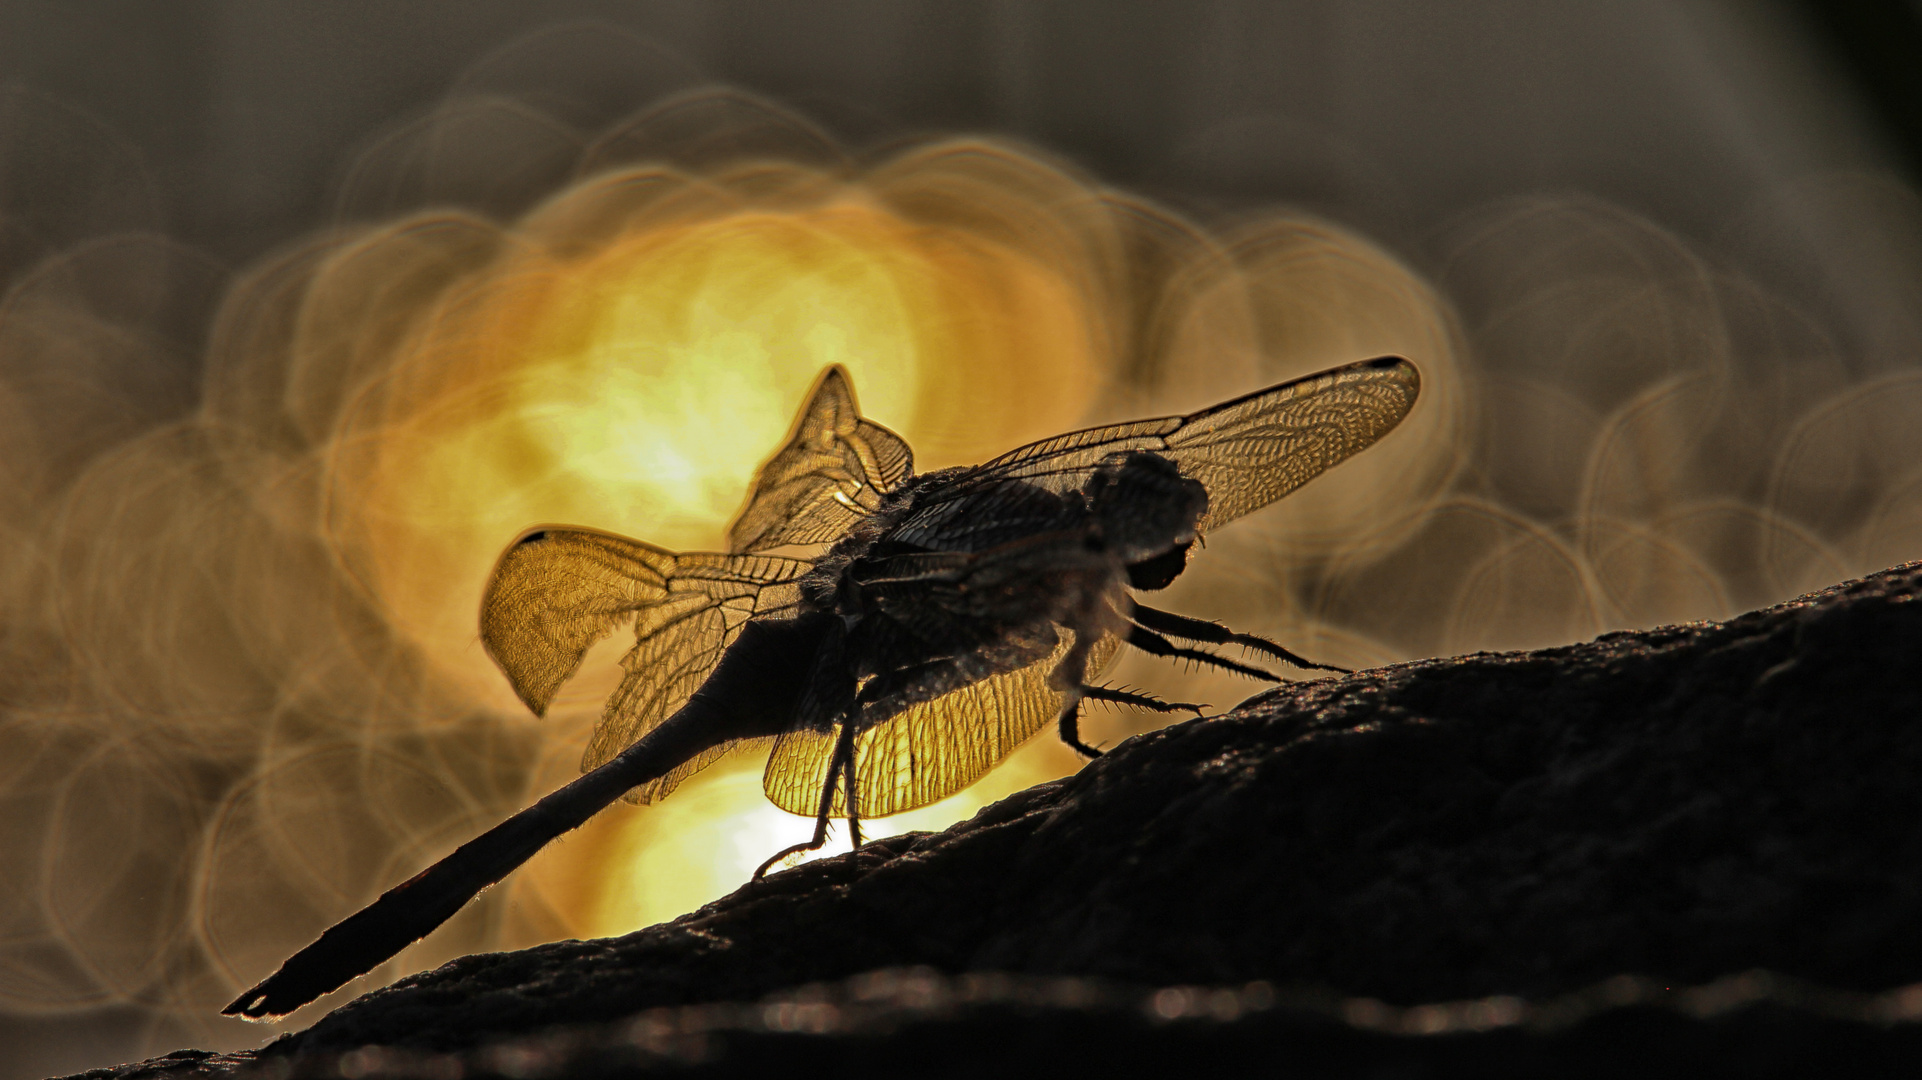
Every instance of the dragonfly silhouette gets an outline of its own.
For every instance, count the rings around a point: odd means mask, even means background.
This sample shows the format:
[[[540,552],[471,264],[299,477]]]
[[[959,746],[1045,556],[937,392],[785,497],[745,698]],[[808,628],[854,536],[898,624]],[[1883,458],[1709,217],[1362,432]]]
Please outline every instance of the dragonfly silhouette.
[[[620,536],[574,528],[537,528],[514,542],[496,565],[481,608],[481,639],[522,700],[541,715],[596,641],[630,623],[637,638],[581,764],[585,773],[334,926],[224,1011],[253,1018],[283,1015],[365,973],[444,922],[471,898],[618,798],[649,802],[744,740],[772,744],[763,787],[775,805],[817,819],[812,840],[774,855],[755,872],[824,843],[830,818],[844,816],[858,846],[859,820],[925,805],[971,783],[1051,719],[1067,744],[1092,757],[1076,726],[1081,701],[1097,699],[1162,711],[1199,708],[1087,682],[1120,644],[1263,679],[1277,676],[1206,649],[1229,644],[1304,668],[1342,670],[1304,660],[1272,641],[1141,604],[1132,591],[1162,589],[1181,573],[1200,535],[1280,498],[1394,429],[1416,400],[1420,377],[1408,360],[1385,356],[1273,386],[1195,413],[1079,431],[1021,447],[982,465],[915,475],[906,442],[859,414],[847,374],[833,366],[819,378],[787,442],[762,469],[721,553],[676,553]]]

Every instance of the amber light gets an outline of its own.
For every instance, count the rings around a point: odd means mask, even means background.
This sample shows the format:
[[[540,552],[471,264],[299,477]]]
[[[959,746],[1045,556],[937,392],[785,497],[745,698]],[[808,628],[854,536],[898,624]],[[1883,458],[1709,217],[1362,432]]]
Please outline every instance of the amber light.
[[[1012,249],[948,227],[915,225],[856,193],[826,193],[793,210],[738,209],[691,221],[643,222],[586,251],[557,253],[549,243],[510,249],[437,302],[386,378],[362,391],[333,478],[335,528],[391,620],[481,706],[517,708],[476,642],[478,594],[503,546],[533,524],[572,524],[619,532],[677,549],[717,549],[757,467],[782,439],[808,386],[828,363],[848,368],[867,414],[895,427],[935,466],[978,457],[1074,423],[1101,382],[1085,299],[1060,272]],[[734,762],[645,813],[622,812],[536,862],[522,878],[576,935],[615,934],[676,916],[737,886],[765,856],[804,835],[809,824],[766,803],[750,763]],[[1072,756],[1045,752],[1013,766],[997,784],[877,825],[881,832],[942,826],[970,814],[994,796],[1072,767]],[[592,723],[621,643],[602,649],[553,710],[554,739],[564,742]],[[541,785],[564,783],[568,755],[556,754]],[[543,235],[539,216],[526,235]]]
[[[1,898],[19,971],[40,971],[42,934],[66,967],[0,988],[14,1012],[142,1001],[169,1016],[206,1016],[340,918],[573,776],[625,646],[619,633],[597,647],[542,720],[516,699],[478,642],[479,598],[497,556],[526,529],[547,523],[597,528],[684,550],[713,548],[823,365],[845,365],[867,414],[907,438],[921,470],[970,463],[1078,426],[1178,412],[1358,357],[1400,353],[1422,367],[1423,399],[1393,439],[1343,466],[1339,483],[1313,485],[1210,540],[1165,602],[1354,666],[1394,653],[1287,597],[1303,566],[1371,566],[1422,522],[1456,470],[1461,386],[1447,312],[1433,292],[1395,259],[1342,228],[1270,212],[1209,231],[1008,145],[963,139],[922,145],[862,165],[769,153],[748,161],[604,164],[506,221],[446,209],[329,229],[223,283],[193,409],[131,428],[75,426],[63,384],[0,380],[13,551],[0,582],[19,621],[3,690],[22,703],[5,735],[20,823],[53,822],[17,859],[31,883]],[[315,1007],[464,953],[623,931],[674,917],[741,885],[756,864],[810,828],[763,798],[755,760],[723,761],[655,807],[613,807],[374,974]],[[114,369],[162,368],[164,338],[130,332],[97,304],[192,269],[185,255],[139,238],[75,251],[17,287],[0,313],[0,357],[9,372],[100,370],[79,400],[113,405],[95,420],[162,408]],[[934,805],[869,823],[869,836],[946,826],[1007,793],[1078,768],[1081,759],[1044,734],[970,788]],[[1122,659],[1108,679],[1227,708],[1258,686]],[[1165,718],[1101,711],[1082,730],[1109,745]]]

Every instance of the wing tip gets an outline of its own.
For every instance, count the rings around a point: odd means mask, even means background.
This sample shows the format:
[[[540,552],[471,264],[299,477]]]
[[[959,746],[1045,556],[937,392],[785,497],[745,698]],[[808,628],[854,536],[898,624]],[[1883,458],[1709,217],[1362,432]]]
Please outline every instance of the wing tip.
[[[816,377],[813,385],[802,404],[796,418],[796,433],[807,418],[825,401],[831,401],[838,405],[843,404],[858,417],[859,407],[850,374],[842,364],[836,362],[826,365]],[[792,433],[787,443],[782,443],[784,447],[792,442]]]
[[[1411,360],[1398,355],[1390,354],[1371,359],[1356,362],[1326,374],[1341,375],[1364,372],[1374,375],[1393,375],[1408,391],[1400,414],[1396,419],[1397,426],[1420,395],[1422,387],[1422,380],[1419,368]]]
[[[1410,360],[1402,356],[1390,354],[1352,364],[1348,369],[1380,373],[1399,372],[1407,383],[1419,390],[1421,379],[1419,368]]]

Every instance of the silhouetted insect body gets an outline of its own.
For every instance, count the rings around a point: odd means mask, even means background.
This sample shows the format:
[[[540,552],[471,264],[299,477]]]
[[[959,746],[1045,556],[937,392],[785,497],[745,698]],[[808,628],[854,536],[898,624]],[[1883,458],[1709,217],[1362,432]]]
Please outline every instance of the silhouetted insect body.
[[[547,527],[524,534],[499,559],[482,604],[481,638],[525,704],[542,714],[594,643],[627,626],[636,637],[583,760],[583,775],[340,922],[225,1010],[252,1018],[286,1014],[366,972],[431,930],[546,844],[619,798],[652,800],[745,739],[769,744],[764,790],[779,807],[817,818],[813,841],[774,855],[755,875],[792,853],[822,845],[830,818],[845,815],[858,845],[860,820],[928,804],[972,782],[1050,720],[1070,746],[1094,756],[1077,734],[1078,706],[1088,697],[1164,711],[1193,707],[1088,683],[1089,673],[1120,644],[1272,680],[1273,675],[1205,648],[1233,644],[1306,668],[1322,668],[1265,639],[1140,604],[1132,592],[1167,587],[1202,534],[1278,499],[1390,432],[1415,404],[1420,379],[1409,361],[1386,356],[1270,387],[1195,413],[1078,431],[1022,447],[981,465],[915,476],[907,443],[859,414],[848,378],[837,366],[822,374],[786,443],[762,469],[721,553],[679,553],[588,529]]]

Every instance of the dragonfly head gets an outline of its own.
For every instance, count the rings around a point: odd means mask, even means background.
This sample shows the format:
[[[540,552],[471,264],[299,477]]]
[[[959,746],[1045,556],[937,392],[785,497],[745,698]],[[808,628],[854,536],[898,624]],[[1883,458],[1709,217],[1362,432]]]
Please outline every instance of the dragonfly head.
[[[1083,490],[1105,546],[1130,568],[1131,583],[1140,588],[1162,588],[1185,567],[1187,549],[1195,541],[1197,523],[1208,507],[1208,494],[1203,484],[1183,476],[1172,462],[1152,452],[1136,450],[1113,454],[1096,469]]]

